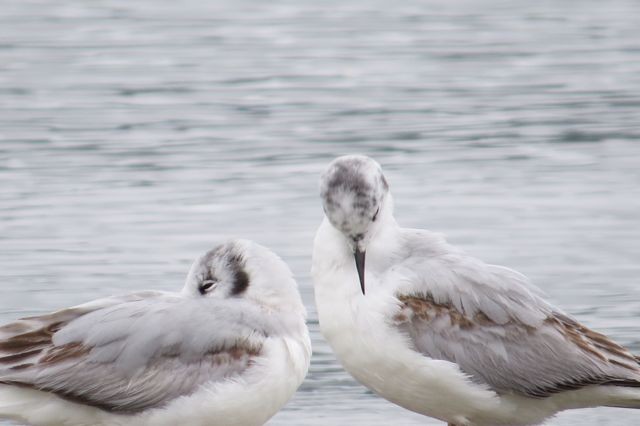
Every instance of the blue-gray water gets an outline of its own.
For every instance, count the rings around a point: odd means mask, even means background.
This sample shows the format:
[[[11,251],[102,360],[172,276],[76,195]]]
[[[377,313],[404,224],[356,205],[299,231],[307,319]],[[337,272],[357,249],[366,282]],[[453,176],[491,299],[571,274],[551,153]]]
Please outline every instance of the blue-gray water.
[[[334,156],[352,152],[368,153],[384,165],[395,196],[398,220],[405,226],[426,227],[447,233],[451,242],[488,261],[513,267],[530,276],[553,300],[582,321],[640,352],[640,99],[640,3],[636,1],[326,1],[138,1],[0,0],[0,318],[3,322],[112,294],[148,288],[179,289],[193,257],[231,235],[254,239],[276,250],[294,269],[307,307],[315,352],[308,378],[291,402],[269,424],[274,425],[438,425],[369,394],[342,370],[319,333],[309,274],[312,239],[322,214],[317,195],[317,175]],[[640,423],[640,411],[603,409],[567,412],[550,421],[551,425],[634,425]]]

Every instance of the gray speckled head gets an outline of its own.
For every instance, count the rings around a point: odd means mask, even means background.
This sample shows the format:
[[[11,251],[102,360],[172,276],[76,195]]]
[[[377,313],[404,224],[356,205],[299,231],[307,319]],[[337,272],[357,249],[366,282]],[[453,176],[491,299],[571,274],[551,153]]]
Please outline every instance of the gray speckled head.
[[[369,157],[358,155],[341,156],[333,161],[321,178],[320,189],[323,207],[326,215],[331,224],[356,244],[366,238],[372,223],[376,221],[379,212],[389,188],[378,163]]]
[[[245,267],[245,260],[243,245],[236,241],[230,241],[212,249],[199,258],[192,267],[189,275],[188,282],[193,294],[199,294],[203,296],[231,297],[240,296],[247,290],[250,284],[250,279]]]
[[[183,288],[182,294],[197,298],[236,299],[253,303],[275,310],[284,310],[304,312],[304,308],[302,304],[296,283],[288,266],[277,255],[267,248],[250,240],[240,239],[232,239],[210,250],[198,258],[192,265]]]

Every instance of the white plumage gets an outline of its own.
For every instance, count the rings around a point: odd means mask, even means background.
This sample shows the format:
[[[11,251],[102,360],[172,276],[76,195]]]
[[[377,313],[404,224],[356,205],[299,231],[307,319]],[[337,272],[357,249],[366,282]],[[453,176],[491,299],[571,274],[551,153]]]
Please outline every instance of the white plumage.
[[[591,331],[545,301],[522,274],[504,267],[484,263],[447,244],[442,236],[427,231],[400,228],[393,217],[393,206],[387,183],[378,164],[369,158],[361,156],[346,156],[334,160],[321,180],[321,196],[326,216],[317,233],[314,244],[312,272],[321,330],[344,366],[355,378],[381,396],[408,409],[458,425],[536,425],[561,410],[602,405],[640,408],[640,368],[636,357],[601,334]]]
[[[305,319],[306,313],[290,271],[281,259],[264,247],[246,240],[234,240],[212,250],[194,262],[182,293],[149,291],[102,299],[47,315],[25,319],[0,327],[0,417],[36,425],[239,425],[259,425],[264,423],[286,403],[301,383],[308,369],[311,350]]]

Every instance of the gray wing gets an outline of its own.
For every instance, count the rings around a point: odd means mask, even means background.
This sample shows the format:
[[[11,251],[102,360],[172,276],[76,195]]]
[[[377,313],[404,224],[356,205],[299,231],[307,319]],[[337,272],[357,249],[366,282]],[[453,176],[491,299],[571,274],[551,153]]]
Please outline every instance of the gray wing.
[[[517,393],[533,397],[544,397],[563,390],[575,389],[592,384],[631,386],[640,386],[640,367],[636,358],[627,350],[606,337],[587,328],[551,306],[534,293],[524,276],[507,268],[485,264],[456,251],[429,257],[413,257],[397,270],[404,281],[397,295],[399,307],[391,322],[409,336],[416,350],[433,359],[445,360],[455,363],[476,382],[488,384],[499,393]]]
[[[250,367],[260,352],[265,333],[261,334],[257,316],[242,314],[226,301],[224,305],[211,300],[202,301],[159,292],[146,292],[126,296],[103,299],[43,316],[27,318],[0,327],[0,383],[29,387],[54,393],[65,398],[111,411],[131,413],[162,406],[174,398],[192,393],[204,383],[234,378]]]

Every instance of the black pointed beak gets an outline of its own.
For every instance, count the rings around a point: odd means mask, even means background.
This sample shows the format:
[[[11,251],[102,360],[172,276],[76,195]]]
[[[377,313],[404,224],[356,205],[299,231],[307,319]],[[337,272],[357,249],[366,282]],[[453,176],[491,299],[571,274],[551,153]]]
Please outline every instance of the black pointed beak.
[[[361,251],[356,248],[354,253],[354,257],[355,261],[361,288],[363,296],[365,293],[365,251]]]

